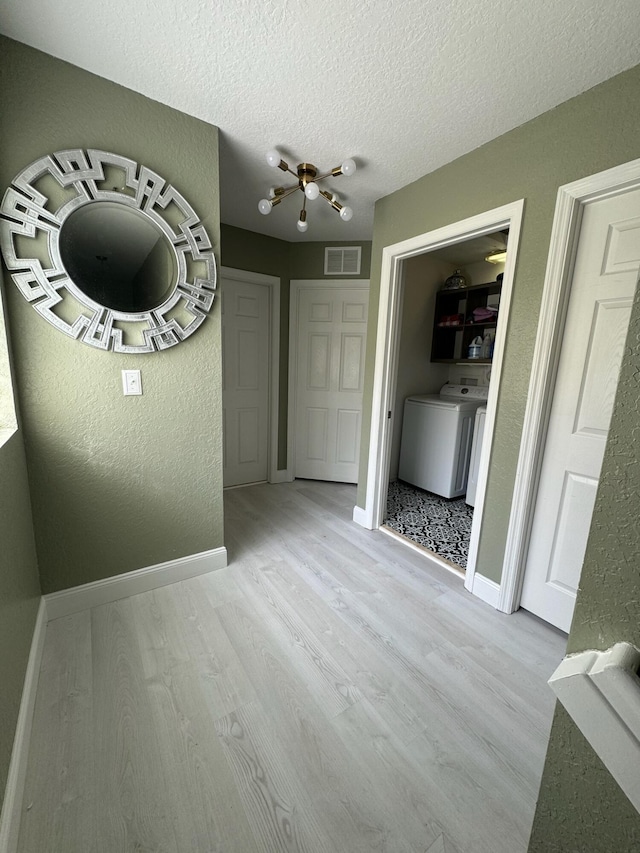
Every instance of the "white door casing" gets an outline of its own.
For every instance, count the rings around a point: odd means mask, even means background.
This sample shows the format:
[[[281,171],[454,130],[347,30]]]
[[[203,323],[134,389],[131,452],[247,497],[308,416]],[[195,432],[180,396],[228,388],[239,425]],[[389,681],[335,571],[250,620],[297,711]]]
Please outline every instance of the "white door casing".
[[[529,542],[521,601],[522,606],[564,631],[569,631],[580,577],[625,344],[631,308],[640,266],[640,194],[638,190],[589,203],[584,208],[570,290],[570,294]]]
[[[223,390],[223,415],[224,483],[225,487],[266,480],[276,482],[287,478],[277,471],[279,340],[279,300],[280,280],[274,277],[223,267],[221,274]]]
[[[291,281],[290,372],[290,425],[291,455],[294,477],[357,483],[358,470],[368,302],[368,281],[322,281]]]
[[[504,558],[498,609],[509,614],[520,606],[528,550],[553,394],[563,340],[563,334],[570,294],[574,263],[582,218],[587,206],[599,200],[620,195],[640,188],[640,159],[559,187],[544,285],[541,310],[527,401]]]
[[[498,584],[476,573],[475,568],[483,519],[487,477],[492,448],[498,397],[514,276],[524,204],[522,199],[510,204],[383,248],[372,401],[372,409],[365,507],[354,507],[353,521],[369,529],[377,529],[382,524],[386,507],[389,456],[393,422],[387,412],[393,413],[397,370],[403,277],[402,266],[403,260],[440,248],[469,240],[505,228],[509,228],[509,248],[505,266],[485,425],[485,433],[481,452],[476,497],[464,587],[496,607],[500,591]]]

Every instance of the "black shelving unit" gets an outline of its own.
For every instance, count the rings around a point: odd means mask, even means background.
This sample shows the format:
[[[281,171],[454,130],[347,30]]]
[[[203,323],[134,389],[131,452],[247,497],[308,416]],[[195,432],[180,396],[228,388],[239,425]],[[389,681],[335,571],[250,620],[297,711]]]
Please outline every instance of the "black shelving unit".
[[[488,297],[501,294],[502,285],[499,281],[455,290],[440,290],[436,296],[431,358],[431,362],[448,363],[491,364],[491,358],[469,359],[467,353],[472,340],[477,336],[483,338],[487,330],[496,328],[496,322],[473,323],[473,310],[480,307],[487,307]],[[461,319],[458,325],[442,325],[446,318],[457,316]]]

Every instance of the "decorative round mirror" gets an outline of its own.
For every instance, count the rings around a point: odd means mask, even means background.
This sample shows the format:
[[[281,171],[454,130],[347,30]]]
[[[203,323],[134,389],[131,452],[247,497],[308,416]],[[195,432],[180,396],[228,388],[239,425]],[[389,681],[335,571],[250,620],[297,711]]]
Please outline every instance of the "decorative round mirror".
[[[41,315],[62,331],[99,349],[143,353],[165,349],[182,341],[199,327],[213,303],[216,281],[215,260],[206,230],[185,198],[157,174],[127,158],[94,149],[73,149],[45,156],[21,171],[5,194],[0,212],[0,247],[15,284]]]

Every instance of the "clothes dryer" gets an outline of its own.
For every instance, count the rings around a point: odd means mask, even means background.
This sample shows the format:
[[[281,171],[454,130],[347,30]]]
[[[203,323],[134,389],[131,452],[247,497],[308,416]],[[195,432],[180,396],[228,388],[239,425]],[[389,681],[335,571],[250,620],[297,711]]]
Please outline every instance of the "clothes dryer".
[[[477,490],[481,453],[486,416],[486,406],[480,406],[476,411],[474,423],[474,428],[470,459],[467,489],[465,500],[468,505],[475,506],[476,494]]]

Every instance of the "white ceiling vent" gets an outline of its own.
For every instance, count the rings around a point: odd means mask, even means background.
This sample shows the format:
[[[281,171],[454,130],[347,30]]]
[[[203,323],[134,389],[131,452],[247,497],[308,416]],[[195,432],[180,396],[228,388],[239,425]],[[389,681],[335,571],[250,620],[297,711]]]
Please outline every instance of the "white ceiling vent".
[[[350,247],[325,247],[324,275],[359,275],[361,267],[361,246],[352,246]]]

